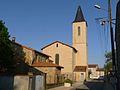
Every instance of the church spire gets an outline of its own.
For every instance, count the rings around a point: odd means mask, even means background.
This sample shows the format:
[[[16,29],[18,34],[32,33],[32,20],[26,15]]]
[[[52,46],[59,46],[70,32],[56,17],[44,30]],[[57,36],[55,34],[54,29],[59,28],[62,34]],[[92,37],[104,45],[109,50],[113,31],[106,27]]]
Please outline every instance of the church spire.
[[[73,22],[80,22],[85,21],[82,11],[80,6],[78,6],[78,7],[75,19]]]

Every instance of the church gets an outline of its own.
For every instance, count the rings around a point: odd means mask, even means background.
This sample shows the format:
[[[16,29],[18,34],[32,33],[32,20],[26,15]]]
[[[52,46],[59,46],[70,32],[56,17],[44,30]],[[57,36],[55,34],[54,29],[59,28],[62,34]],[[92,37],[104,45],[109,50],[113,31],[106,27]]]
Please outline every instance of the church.
[[[62,69],[61,73],[66,77],[64,78],[68,78],[75,81],[85,81],[83,80],[87,79],[88,75],[88,52],[87,35],[87,23],[84,18],[81,7],[79,6],[78,6],[75,18],[73,22],[72,23],[72,45],[69,45],[64,43],[60,41],[55,41],[45,46],[41,49],[43,53],[44,53],[51,56],[51,58],[55,64],[57,64],[64,67],[64,69]]]

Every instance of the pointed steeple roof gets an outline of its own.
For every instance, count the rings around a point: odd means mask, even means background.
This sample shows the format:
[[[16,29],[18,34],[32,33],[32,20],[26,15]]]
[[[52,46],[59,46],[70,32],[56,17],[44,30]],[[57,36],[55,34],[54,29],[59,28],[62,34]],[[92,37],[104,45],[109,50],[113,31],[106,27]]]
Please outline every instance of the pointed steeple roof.
[[[80,22],[85,21],[82,11],[80,6],[78,6],[78,7],[75,19],[73,22]]]

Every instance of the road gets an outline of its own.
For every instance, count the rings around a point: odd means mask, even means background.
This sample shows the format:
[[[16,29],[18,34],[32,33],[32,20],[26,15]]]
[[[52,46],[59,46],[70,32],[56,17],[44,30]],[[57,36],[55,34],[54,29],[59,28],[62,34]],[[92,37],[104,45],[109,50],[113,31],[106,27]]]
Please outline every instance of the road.
[[[101,80],[91,80],[93,81],[88,81],[83,84],[81,83],[76,83],[71,86],[73,87],[66,87],[62,86],[54,88],[48,89],[49,90],[114,90],[112,85],[111,84],[107,82],[107,83]]]
[[[90,89],[87,90],[104,90],[105,83],[103,81],[97,80],[93,80],[95,81],[88,81],[84,84]]]
[[[114,84],[113,86],[109,81],[105,81],[105,82],[101,80],[94,80],[92,81],[88,81],[85,83],[86,87],[90,88],[86,90],[115,90]],[[81,89],[76,89],[79,90],[83,90]]]

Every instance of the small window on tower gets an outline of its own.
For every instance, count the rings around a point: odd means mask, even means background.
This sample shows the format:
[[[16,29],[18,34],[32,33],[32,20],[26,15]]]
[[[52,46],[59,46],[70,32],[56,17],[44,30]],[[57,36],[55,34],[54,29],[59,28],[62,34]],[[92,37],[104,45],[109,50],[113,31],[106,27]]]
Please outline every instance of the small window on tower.
[[[56,44],[56,47],[58,47],[58,44]]]
[[[78,27],[78,36],[80,36],[80,27]]]

